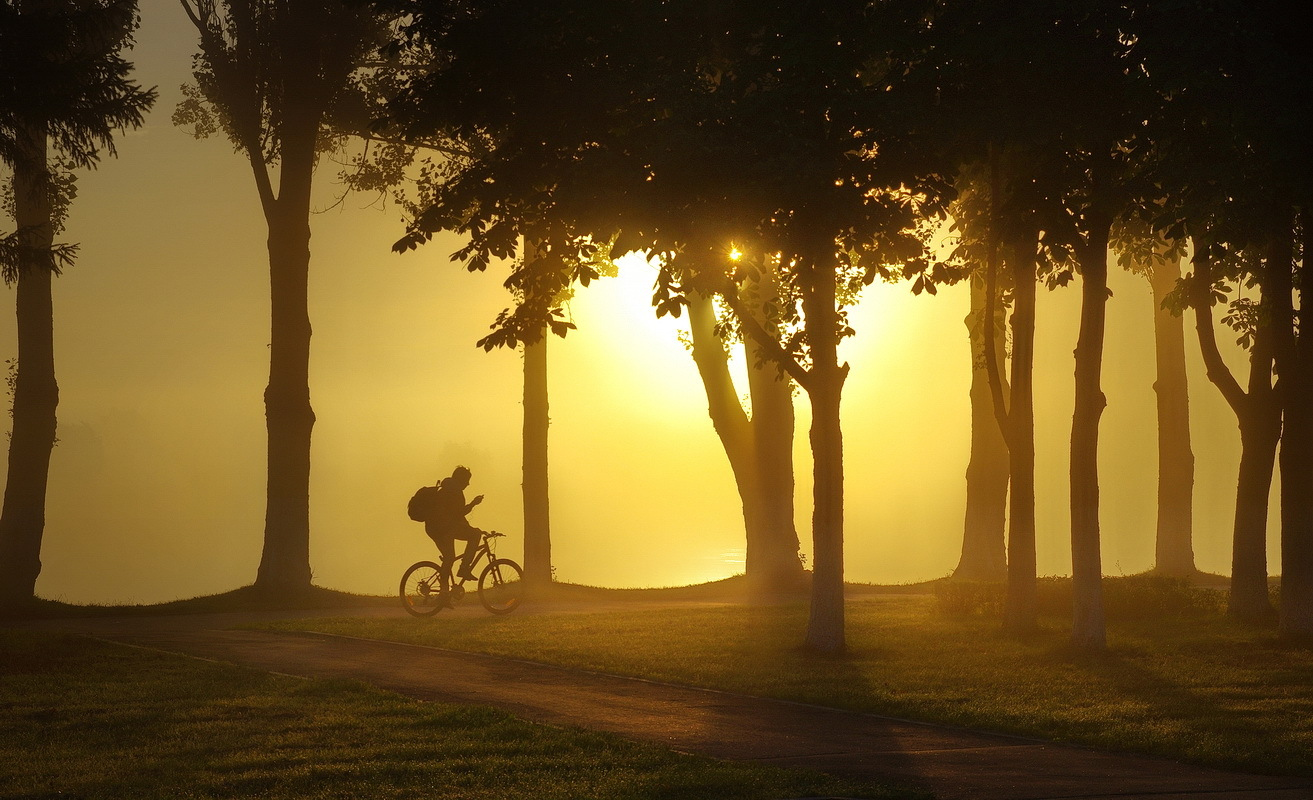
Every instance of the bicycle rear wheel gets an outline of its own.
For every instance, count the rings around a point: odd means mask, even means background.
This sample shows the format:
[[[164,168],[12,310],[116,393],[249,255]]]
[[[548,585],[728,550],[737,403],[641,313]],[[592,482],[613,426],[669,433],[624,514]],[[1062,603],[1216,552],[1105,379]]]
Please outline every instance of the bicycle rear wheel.
[[[440,566],[432,561],[420,561],[408,568],[402,577],[399,590],[402,603],[407,612],[414,616],[421,617],[433,616],[444,607],[444,600],[441,595]]]
[[[480,574],[478,586],[480,603],[492,614],[506,614],[517,608],[522,599],[523,584],[521,567],[514,561],[507,559],[495,559],[488,564]]]

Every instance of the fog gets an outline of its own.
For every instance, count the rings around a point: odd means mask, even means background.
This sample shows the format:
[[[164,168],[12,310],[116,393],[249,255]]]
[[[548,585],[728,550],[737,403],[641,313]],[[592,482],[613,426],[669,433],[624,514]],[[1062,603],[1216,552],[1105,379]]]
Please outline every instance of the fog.
[[[63,240],[81,243],[79,259],[55,284],[56,366],[61,392],[38,595],[73,602],[152,602],[224,591],[253,582],[263,535],[265,460],[263,392],[268,372],[268,293],[264,225],[249,170],[226,141],[195,141],[169,123],[194,43],[173,0],[143,0],[136,79],[162,94],[144,129],[121,138],[120,157],[83,176]],[[459,242],[441,238],[406,256],[388,250],[402,232],[400,212],[355,195],[337,206],[336,166],[321,164],[311,246],[312,400],[317,417],[312,451],[311,558],[316,584],[353,592],[392,593],[404,567],[436,550],[404,508],[412,492],[464,463],[474,471],[469,493],[488,497],[469,520],[511,534],[501,551],[520,557],[520,358],[512,351],[485,353],[474,345],[509,299],[497,264],[486,274],[469,274],[446,258]],[[631,256],[618,275],[580,291],[570,306],[578,331],[550,342],[552,558],[560,580],[607,586],[675,585],[724,577],[742,571],[743,531],[733,479],[711,425],[696,368],[678,339],[678,321],[655,319],[648,300],[655,270]],[[970,417],[966,287],[914,298],[905,285],[877,285],[865,292],[841,355],[853,365],[844,398],[846,470],[846,573],[849,580],[890,583],[940,578],[955,566],[961,541]],[[1152,300],[1146,280],[1113,268],[1105,356],[1101,460],[1104,567],[1107,574],[1130,574],[1153,566],[1156,478]],[[1040,574],[1068,573],[1067,456],[1079,284],[1039,296],[1036,369],[1038,559]],[[1202,373],[1197,343],[1187,331],[1195,460],[1195,555],[1201,570],[1229,572],[1231,518],[1240,445],[1234,417]],[[809,553],[810,488],[806,398],[799,397],[796,448],[798,529]],[[0,328],[0,360],[17,355],[10,287]]]

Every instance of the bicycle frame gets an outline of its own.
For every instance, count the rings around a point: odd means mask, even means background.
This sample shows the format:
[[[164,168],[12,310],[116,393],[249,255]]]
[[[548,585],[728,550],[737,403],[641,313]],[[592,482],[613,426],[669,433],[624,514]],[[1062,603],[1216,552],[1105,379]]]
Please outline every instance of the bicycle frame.
[[[468,572],[477,575],[477,568],[483,563],[490,563],[496,558],[490,541],[503,535],[492,530],[483,534],[479,546],[475,551],[468,566]],[[463,557],[457,554],[452,565],[443,564],[444,568],[450,568],[450,578],[452,586],[463,586],[468,579],[459,577],[457,568]],[[442,559],[439,563],[446,560]]]

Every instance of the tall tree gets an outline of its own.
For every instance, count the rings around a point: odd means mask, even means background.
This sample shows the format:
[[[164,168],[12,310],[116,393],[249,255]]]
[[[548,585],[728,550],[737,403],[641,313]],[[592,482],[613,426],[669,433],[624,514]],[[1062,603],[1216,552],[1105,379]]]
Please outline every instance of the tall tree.
[[[361,60],[380,42],[382,27],[373,9],[337,0],[179,0],[199,35],[200,49],[195,60],[195,81],[174,115],[175,124],[190,128],[199,139],[222,129],[249,164],[267,227],[271,301],[270,378],[264,394],[268,436],[266,513],[263,550],[255,585],[274,592],[294,592],[311,586],[309,512],[310,444],[314,419],[308,379],[311,333],[308,305],[311,192],[317,159],[344,131],[334,120],[335,112],[351,109],[352,91],[358,87]]]
[[[764,594],[798,588],[803,577],[794,513],[793,435],[794,431],[793,382],[770,362],[759,344],[732,325],[734,317],[717,315],[715,294],[686,293],[692,353],[707,396],[709,414],[730,464],[741,501],[746,535],[745,571],[751,592]],[[758,324],[778,334],[767,313],[774,296],[768,273],[762,273],[762,280],[744,288],[743,306],[755,313]],[[740,339],[747,364],[749,408],[745,411],[729,372],[727,347],[733,338]]]
[[[984,328],[983,364],[997,429],[1007,445],[1008,496],[1007,587],[1004,609],[1004,628],[1014,634],[1030,633],[1038,626],[1035,491],[1034,366],[1037,282],[1043,274],[1056,284],[1066,277],[1054,277],[1048,264],[1061,258],[1040,245],[1035,210],[1042,203],[1027,191],[1038,185],[1033,176],[1022,171],[1024,165],[1034,165],[1032,158],[989,147],[986,164],[965,168],[960,181],[965,184],[955,207],[969,260],[985,264],[982,319],[993,319],[998,312],[1004,285],[1011,291],[1012,305],[1009,321],[1011,336],[1010,381],[1004,382],[996,329],[991,326]]]
[[[1274,313],[1274,366],[1278,376],[1277,392],[1282,404],[1282,432],[1279,456],[1281,497],[1281,584],[1278,622],[1282,638],[1303,643],[1313,642],[1313,506],[1307,501],[1313,486],[1313,334],[1305,322],[1313,313],[1307,307],[1308,295],[1298,288],[1312,280],[1304,247],[1304,227],[1300,218],[1306,205],[1295,205],[1293,199],[1279,192],[1273,203],[1271,237],[1267,245],[1266,259]],[[1311,77],[1306,65],[1304,77]],[[1304,158],[1310,157],[1304,144]]]
[[[548,439],[549,422],[548,355],[547,327],[544,323],[534,340],[523,343],[523,414],[522,447],[524,542],[525,579],[540,584],[552,581]],[[525,242],[525,248],[534,251],[526,256],[534,261],[545,255],[543,242]]]
[[[732,313],[717,313],[718,297],[714,290],[704,292],[687,292],[689,341],[706,396],[706,408],[727,457],[743,509],[743,525],[747,545],[744,566],[750,592],[760,596],[802,587],[802,563],[798,557],[798,534],[793,522],[793,381],[769,360],[761,345],[745,333]],[[756,322],[774,334],[780,334],[770,315],[780,298],[770,272],[762,272],[757,280],[747,282],[739,293],[742,306],[755,316]],[[729,369],[729,347],[740,341],[747,366],[747,410],[743,406]],[[743,257],[735,250],[730,260]]]
[[[1166,241],[1156,236],[1142,217],[1133,213],[1118,219],[1111,239],[1121,267],[1147,278],[1153,303],[1156,379],[1153,385],[1156,397],[1158,442],[1158,487],[1154,572],[1175,577],[1190,577],[1196,573],[1193,550],[1193,500],[1194,458],[1190,442],[1190,417],[1185,352],[1184,320],[1176,300],[1184,249],[1184,241]]]
[[[1187,578],[1196,572],[1193,548],[1193,504],[1194,458],[1191,446],[1188,383],[1186,369],[1183,318],[1165,306],[1182,275],[1180,252],[1157,253],[1147,272],[1154,304],[1154,324],[1156,379],[1154,384],[1158,425],[1158,511],[1156,527],[1155,572]]]
[[[1099,423],[1107,401],[1102,390],[1102,369],[1108,283],[1109,246],[1112,224],[1132,197],[1127,185],[1134,174],[1136,154],[1143,145],[1135,136],[1146,112],[1135,88],[1137,71],[1127,35],[1131,14],[1129,9],[1107,5],[1076,15],[1072,63],[1078,66],[1078,85],[1082,103],[1109,104],[1114,113],[1074,117],[1084,124],[1067,151],[1072,169],[1064,205],[1070,210],[1074,235],[1072,243],[1081,279],[1082,304],[1075,358],[1075,402],[1071,439],[1071,527],[1073,587],[1073,644],[1084,649],[1102,649],[1107,642],[1103,604],[1098,459]]]
[[[560,243],[560,225],[541,224],[530,227],[535,233],[524,240],[522,257],[504,284],[516,299],[516,307],[502,311],[494,331],[476,344],[489,351],[497,347],[522,347],[523,361],[522,496],[526,580],[541,585],[554,580],[551,554],[548,431],[550,426],[548,380],[548,332],[562,336],[575,325],[563,319],[562,305],[571,295],[571,284],[578,269],[588,270],[592,276],[615,275],[614,265],[601,256],[601,248],[586,246],[581,250]],[[442,187],[428,187],[432,195],[441,194]]]
[[[1246,280],[1242,258],[1232,257],[1221,243],[1211,243],[1202,230],[1193,240],[1192,272],[1188,300],[1194,309],[1196,330],[1207,375],[1236,415],[1242,441],[1233,529],[1232,564],[1228,613],[1244,622],[1259,623],[1269,622],[1276,616],[1268,592],[1267,537],[1270,492],[1278,443],[1281,437],[1281,404],[1273,383],[1274,341],[1271,281],[1260,282],[1261,301],[1256,304],[1238,299],[1225,319],[1238,328],[1249,351],[1249,374],[1246,388],[1242,388],[1221,356],[1216,339],[1212,307],[1219,299],[1226,300],[1224,276],[1228,273],[1238,284]],[[1216,261],[1229,262],[1230,269],[1219,275]]]
[[[970,309],[965,321],[968,330],[972,361],[972,379],[969,392],[971,415],[970,457],[966,474],[966,505],[962,549],[959,562],[952,575],[957,579],[984,581],[1004,581],[1007,575],[1006,538],[1005,534],[1009,476],[1008,447],[999,424],[987,362],[986,347],[993,347],[992,357],[997,365],[1005,364],[1005,330],[1007,314],[1004,304],[996,299],[992,302],[987,298],[988,282],[987,277],[978,271],[970,280]],[[1004,403],[1008,401],[1009,385],[1004,379],[999,391]],[[992,306],[992,316],[987,317],[987,310]]]
[[[1185,243],[1178,240],[1168,241],[1156,236],[1142,216],[1130,210],[1115,222],[1111,238],[1112,246],[1122,267],[1147,279],[1153,304],[1156,379],[1153,386],[1156,395],[1158,462],[1157,513],[1154,572],[1175,577],[1190,577],[1196,573],[1193,550],[1193,500],[1194,458],[1190,443],[1190,419],[1183,316],[1176,301]]]
[[[0,82],[0,158],[12,168],[13,208],[17,231],[1,251],[4,283],[17,283],[18,366],[14,384],[13,427],[8,456],[8,473],[0,519],[0,604],[12,606],[32,599],[40,569],[49,463],[56,436],[57,387],[53,343],[52,278],[72,261],[73,247],[53,245],[70,194],[61,190],[55,159],[71,167],[93,168],[103,151],[115,155],[113,134],[140,126],[155,97],[154,90],[144,90],[127,78],[132,65],[122,57],[137,26],[136,3],[105,1],[6,0],[0,3],[0,74],[8,79]]]

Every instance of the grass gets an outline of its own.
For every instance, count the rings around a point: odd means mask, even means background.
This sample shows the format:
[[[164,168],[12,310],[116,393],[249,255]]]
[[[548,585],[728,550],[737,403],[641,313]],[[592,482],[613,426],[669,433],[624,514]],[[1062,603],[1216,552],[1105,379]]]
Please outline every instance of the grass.
[[[0,764],[0,798],[204,798],[246,796],[269,798],[523,798],[754,798],[835,795],[870,797],[919,797],[809,772],[712,760],[622,740],[614,736],[533,724],[494,710],[421,703],[356,682],[303,680],[79,637],[21,631],[0,631]]]
[[[1039,634],[1021,640],[1001,635],[996,621],[985,616],[956,616],[943,613],[932,596],[865,594],[847,605],[848,656],[824,659],[797,649],[807,622],[805,604],[708,606],[586,614],[370,619],[326,619],[276,623],[273,627],[382,639],[516,657],[586,669],[1094,746],[1099,748],[1164,756],[1220,767],[1278,774],[1313,776],[1313,651],[1282,646],[1271,632],[1240,628],[1221,615],[1204,613],[1160,614],[1150,619],[1111,621],[1109,652],[1093,657],[1069,650],[1067,624],[1047,619]]]

